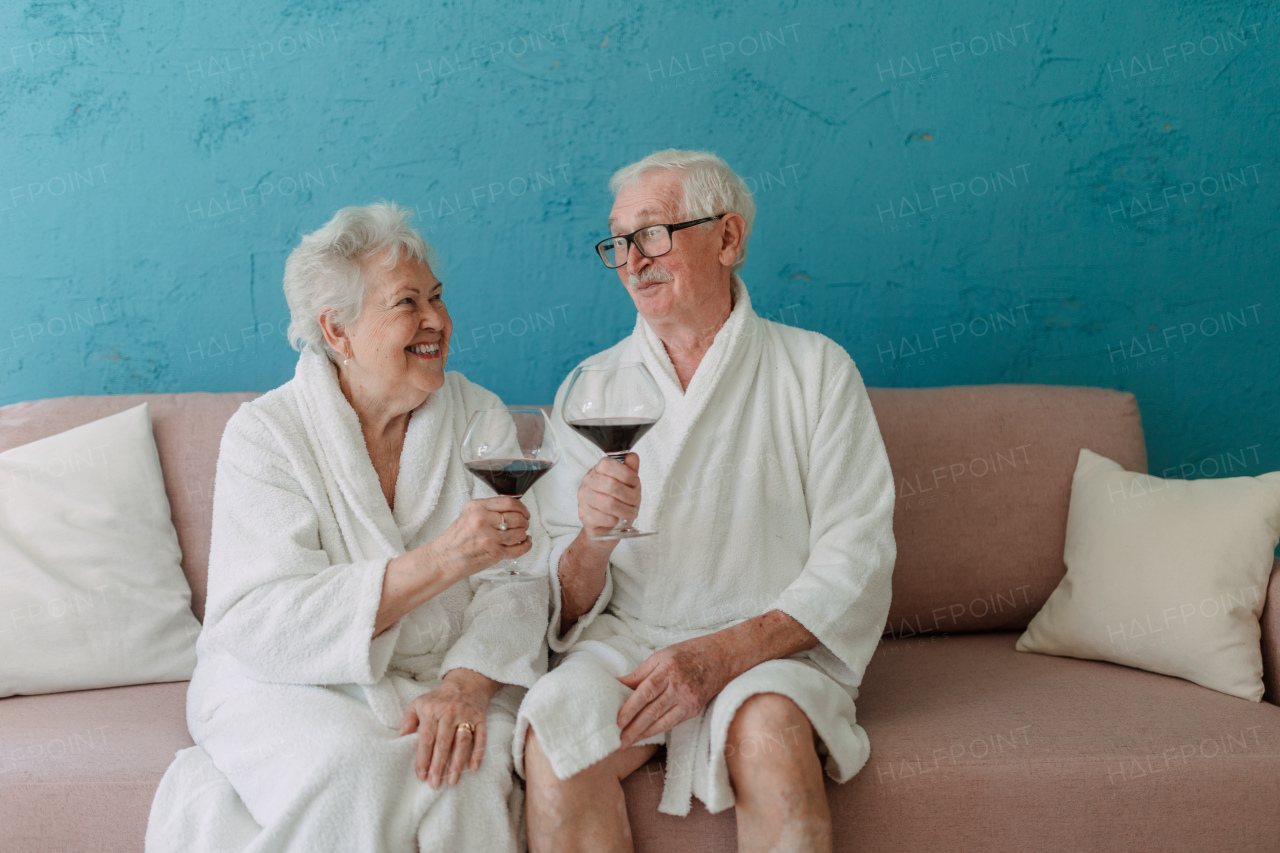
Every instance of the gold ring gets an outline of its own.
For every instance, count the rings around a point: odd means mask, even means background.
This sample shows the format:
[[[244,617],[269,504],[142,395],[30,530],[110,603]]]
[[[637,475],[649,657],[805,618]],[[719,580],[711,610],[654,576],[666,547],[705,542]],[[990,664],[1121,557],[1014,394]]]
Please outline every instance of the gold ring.
[[[505,512],[501,514],[501,520],[498,529],[501,531],[506,531],[509,529],[507,524],[505,521]]]
[[[465,729],[469,732],[474,735],[474,727],[468,722],[462,722],[455,727],[455,732],[460,730]]]

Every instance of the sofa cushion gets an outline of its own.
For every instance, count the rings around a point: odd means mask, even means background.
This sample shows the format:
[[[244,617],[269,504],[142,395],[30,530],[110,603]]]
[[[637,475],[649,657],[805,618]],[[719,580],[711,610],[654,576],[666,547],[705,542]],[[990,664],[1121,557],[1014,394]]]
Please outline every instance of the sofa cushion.
[[[1016,644],[1020,651],[1109,661],[1174,676],[1251,701],[1261,700],[1264,690],[1259,621],[1280,535],[1280,471],[1249,477],[1166,479],[1127,472],[1113,461],[1082,448],[1072,488],[1064,557],[1068,572]]]
[[[974,630],[1024,629],[1065,574],[1063,555],[1071,482],[1081,446],[1119,462],[1126,470],[1145,473],[1147,460],[1139,411],[1134,395],[1099,388],[1038,385],[986,385],[912,389],[868,388],[898,488],[893,527],[898,548],[887,632],[895,637]]]
[[[1263,699],[1280,706],[1280,557],[1274,561],[1267,595],[1267,600],[1259,621],[1260,625],[1263,663],[1263,677],[1266,690]]]
[[[860,690],[858,720],[868,733],[872,751],[867,765],[844,786],[826,780],[837,851],[898,853],[912,849],[963,851],[1131,851],[1277,850],[1280,824],[1280,708],[1225,695],[1182,680],[1104,662],[1016,653],[1016,631],[888,640],[876,651]],[[638,852],[696,849],[703,853],[735,850],[733,810],[710,816],[699,805],[686,820],[657,814],[662,769],[656,762],[629,777],[624,784]]]
[[[1184,681],[1108,663],[1016,653],[1016,632],[886,640],[873,659],[861,689],[858,716],[873,745],[869,763],[846,785],[827,784],[838,850],[896,853],[912,846],[967,850],[1131,850],[1141,842],[1162,850],[1267,849],[1280,833],[1280,707],[1229,697]],[[172,683],[0,700],[0,842],[31,853],[73,849],[139,851],[155,788],[176,751],[191,745],[184,718],[186,683]],[[703,853],[735,850],[735,821],[732,809],[711,816],[697,803],[688,819],[658,814],[663,769],[655,761],[626,780],[629,813],[639,852],[696,849]]]
[[[0,452],[16,447],[128,409],[145,402],[149,403],[154,435],[161,462],[174,525],[183,554],[182,567],[192,591],[192,609],[197,618],[203,618],[211,524],[213,478],[221,436],[227,421],[241,403],[259,395],[252,393],[182,393],[67,397],[14,404],[0,408]]]
[[[190,587],[180,568],[181,556],[146,403],[107,417],[0,453],[0,603],[0,697],[191,679],[196,661],[195,640],[201,629],[190,608]]]
[[[185,719],[185,700],[188,682],[167,683],[4,699],[0,704],[0,849],[36,853],[48,851],[93,850],[102,853],[138,853],[142,851],[148,813],[158,784],[177,750],[192,746]]]

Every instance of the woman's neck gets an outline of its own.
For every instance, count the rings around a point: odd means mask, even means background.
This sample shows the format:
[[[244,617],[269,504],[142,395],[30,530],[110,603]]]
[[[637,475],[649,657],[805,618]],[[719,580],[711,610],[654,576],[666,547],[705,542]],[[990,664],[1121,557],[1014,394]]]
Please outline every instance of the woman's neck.
[[[371,392],[356,381],[345,371],[338,370],[339,388],[355,412],[366,440],[370,444],[396,440],[404,435],[413,406],[407,401],[396,400]]]

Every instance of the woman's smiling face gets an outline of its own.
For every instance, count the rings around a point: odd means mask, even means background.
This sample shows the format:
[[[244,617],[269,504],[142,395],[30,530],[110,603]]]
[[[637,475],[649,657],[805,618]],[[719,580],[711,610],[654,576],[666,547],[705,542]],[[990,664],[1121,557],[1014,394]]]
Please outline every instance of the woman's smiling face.
[[[392,268],[387,270],[376,256],[367,260],[364,268],[370,284],[364,298],[359,318],[347,331],[351,361],[347,368],[353,381],[381,400],[403,399],[414,404],[408,408],[415,408],[427,395],[443,387],[452,323],[443,300],[443,286],[426,263],[404,257]]]

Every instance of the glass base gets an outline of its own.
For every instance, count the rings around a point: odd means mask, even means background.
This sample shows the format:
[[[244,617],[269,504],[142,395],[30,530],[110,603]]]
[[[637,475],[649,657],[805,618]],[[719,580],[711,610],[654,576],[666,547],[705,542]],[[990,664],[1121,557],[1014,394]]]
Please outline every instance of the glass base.
[[[587,538],[592,541],[612,541],[633,538],[637,538],[655,535],[656,531],[644,531],[634,528],[627,528],[611,530],[603,534],[594,536],[588,536]]]
[[[473,576],[480,580],[487,581],[528,580],[539,576],[540,573],[525,571],[517,564],[509,560],[505,560],[487,569],[480,571]]]

